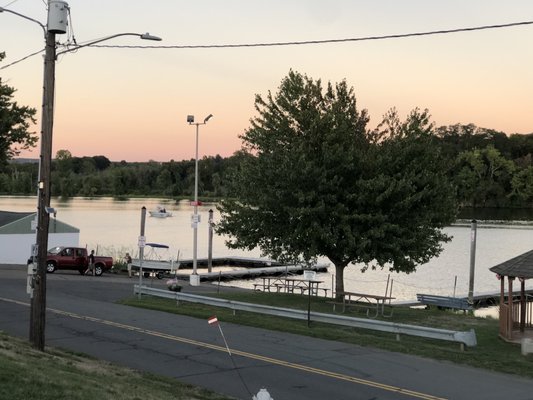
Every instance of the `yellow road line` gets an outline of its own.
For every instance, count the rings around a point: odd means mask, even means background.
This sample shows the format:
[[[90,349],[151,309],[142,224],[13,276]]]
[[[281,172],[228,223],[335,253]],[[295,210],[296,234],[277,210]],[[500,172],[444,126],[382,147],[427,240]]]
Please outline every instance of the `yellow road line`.
[[[286,361],[233,349],[230,349],[231,353],[237,355],[251,359],[299,370],[332,378],[358,384],[404,395],[419,399],[428,400],[446,400],[443,398],[394,386],[355,377]],[[220,346],[198,341],[133,326],[93,317],[78,314],[57,309],[47,308],[47,310],[56,314],[118,328],[135,332],[179,342],[223,352],[227,352],[226,347]],[[30,304],[14,300],[0,297],[0,300],[26,306]]]

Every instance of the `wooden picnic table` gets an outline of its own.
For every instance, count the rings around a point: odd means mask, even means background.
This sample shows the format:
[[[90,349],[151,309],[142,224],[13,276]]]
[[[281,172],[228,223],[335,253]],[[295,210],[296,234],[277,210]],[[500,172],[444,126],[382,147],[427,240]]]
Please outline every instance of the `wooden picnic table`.
[[[385,311],[385,306],[387,301],[389,306],[391,301],[395,297],[368,294],[352,292],[343,291],[341,292],[336,292],[336,294],[342,296],[342,301],[343,309],[343,313],[347,307],[354,306],[362,307],[360,306],[367,307],[370,305],[370,308],[367,308],[367,316],[374,318],[378,316],[380,312],[384,316],[388,317],[392,316],[392,312],[386,316]],[[371,309],[375,309],[375,314],[371,316],[369,314]],[[334,303],[334,307],[338,303]]]
[[[254,290],[257,290],[262,289],[262,291],[267,292],[271,292],[271,289],[275,289],[276,292],[280,292],[282,289],[284,290],[286,286],[285,279],[283,278],[266,277],[262,277],[262,283],[255,283],[254,286]]]
[[[325,281],[315,280],[310,280],[299,278],[284,278],[262,277],[262,283],[254,283],[254,290],[261,290],[270,292],[274,290],[278,293],[282,291],[286,293],[295,293],[298,289],[302,295],[310,290],[312,295],[318,295],[320,290],[324,291],[324,295],[327,296],[327,288],[323,288],[319,286]]]
[[[300,290],[300,294],[303,294],[307,292],[312,295],[318,295],[319,290],[323,290],[326,297],[328,288],[321,288],[320,285],[325,281],[317,280],[311,280],[299,278],[286,278],[286,293],[294,293],[295,290]]]

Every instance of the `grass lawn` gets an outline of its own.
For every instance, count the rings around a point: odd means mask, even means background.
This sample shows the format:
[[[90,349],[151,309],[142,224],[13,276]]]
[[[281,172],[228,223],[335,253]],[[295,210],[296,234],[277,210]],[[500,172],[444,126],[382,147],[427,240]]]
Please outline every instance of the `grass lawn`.
[[[46,400],[68,399],[73,400],[173,400],[177,399],[198,400],[228,400],[231,399],[191,385],[182,384],[173,379],[137,372],[129,369],[118,367],[102,361],[52,348],[46,348],[44,352],[37,351],[26,341],[8,336],[0,331],[0,399],[21,400],[33,399]]]
[[[458,363],[485,369],[529,377],[533,377],[533,355],[523,356],[519,345],[507,343],[498,337],[498,323],[497,319],[475,317],[469,314],[435,309],[417,309],[405,307],[395,307],[393,317],[380,319],[392,322],[463,331],[475,329],[478,345],[462,352],[458,343],[427,339],[404,335],[397,342],[395,334],[313,322],[308,328],[307,321],[297,320],[239,311],[234,316],[232,310],[185,302],[180,302],[178,307],[174,300],[145,296],[140,301],[137,297],[124,300],[123,304],[191,316],[204,319],[216,314],[220,321],[263,328],[372,347]],[[210,296],[244,302],[307,310],[308,304],[307,296],[290,294],[253,292],[218,293],[213,292]],[[329,299],[312,297],[311,310],[317,312],[333,313],[332,305],[326,303]],[[342,315],[366,318],[365,310],[349,309]]]

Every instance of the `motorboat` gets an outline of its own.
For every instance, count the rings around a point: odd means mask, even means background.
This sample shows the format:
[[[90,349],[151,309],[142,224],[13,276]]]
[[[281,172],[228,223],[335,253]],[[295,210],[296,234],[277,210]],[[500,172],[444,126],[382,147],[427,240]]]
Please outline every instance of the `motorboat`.
[[[149,215],[152,217],[159,218],[165,218],[170,217],[172,216],[172,212],[166,210],[166,208],[162,206],[157,206],[157,207],[155,210],[149,211]]]

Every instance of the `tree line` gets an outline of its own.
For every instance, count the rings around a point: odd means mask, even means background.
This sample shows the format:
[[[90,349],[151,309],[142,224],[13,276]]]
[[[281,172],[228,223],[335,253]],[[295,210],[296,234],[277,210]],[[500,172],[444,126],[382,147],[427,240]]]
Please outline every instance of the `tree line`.
[[[457,124],[435,128],[435,140],[432,145],[440,147],[445,159],[442,170],[452,181],[457,189],[458,203],[465,207],[506,207],[529,208],[533,206],[533,134],[507,134],[491,129],[481,128],[471,124],[465,125]],[[180,199],[192,196],[194,191],[195,160],[159,162],[113,162],[103,155],[88,157],[75,157],[67,150],[59,150],[52,163],[52,195],[66,198],[79,196],[84,197],[110,196],[114,197],[143,196],[163,197]],[[199,160],[199,198],[222,198],[228,194],[226,183],[229,175],[236,171],[244,156],[239,150],[230,157],[206,156]],[[38,164],[34,162],[20,162],[15,159],[0,168],[0,195],[35,195],[37,186]]]

